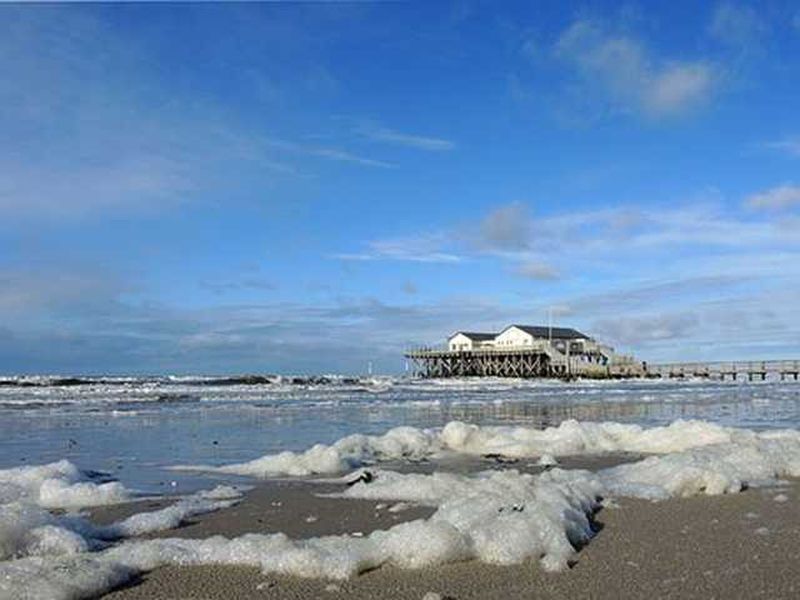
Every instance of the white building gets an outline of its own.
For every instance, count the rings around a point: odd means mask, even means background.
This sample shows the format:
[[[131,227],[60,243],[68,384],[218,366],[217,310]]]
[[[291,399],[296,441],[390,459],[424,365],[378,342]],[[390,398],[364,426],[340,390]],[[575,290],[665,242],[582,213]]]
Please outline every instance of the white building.
[[[500,351],[505,350],[544,347],[555,353],[553,357],[563,361],[567,360],[601,364],[607,364],[615,354],[613,348],[599,343],[591,337],[571,328],[522,325],[514,324],[507,327],[499,333],[457,332],[448,338],[448,350],[456,352],[495,348]]]
[[[451,351],[466,351],[484,348],[489,348],[494,347],[495,341],[496,333],[462,332],[456,332],[448,338],[448,349]]]
[[[582,352],[586,341],[593,341],[590,337],[574,329],[557,327],[519,325],[514,324],[505,328],[495,337],[495,345],[499,348],[511,348],[531,346],[537,341],[551,341],[553,346],[560,351],[566,353],[568,344],[576,353]]]

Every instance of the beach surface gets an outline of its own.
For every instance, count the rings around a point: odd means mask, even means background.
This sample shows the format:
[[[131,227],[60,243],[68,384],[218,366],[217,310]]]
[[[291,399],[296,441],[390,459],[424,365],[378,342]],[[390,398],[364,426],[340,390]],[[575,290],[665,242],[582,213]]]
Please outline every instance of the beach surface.
[[[795,480],[775,487],[753,488],[734,494],[673,499],[657,502],[623,498],[602,509],[596,516],[599,532],[578,554],[572,568],[556,573],[546,573],[536,561],[510,566],[496,566],[470,561],[416,570],[382,567],[342,581],[263,575],[258,568],[226,566],[172,566],[159,568],[104,596],[111,600],[289,598],[421,599],[430,593],[451,599],[606,598],[796,598],[800,593],[800,573],[795,569],[800,556],[800,487]],[[375,501],[320,497],[338,489],[341,485],[288,481],[259,483],[238,506],[193,519],[178,529],[160,532],[149,536],[203,538],[213,535],[232,537],[252,532],[267,533],[281,531],[296,539],[335,534],[365,535],[401,522],[428,517],[434,509]],[[109,522],[132,513],[164,506],[165,501],[147,501],[95,509],[91,515],[96,522]],[[596,468],[634,459],[630,455],[590,459],[570,466]],[[456,470],[469,469],[477,465],[462,463]],[[425,464],[407,468],[426,472]]]

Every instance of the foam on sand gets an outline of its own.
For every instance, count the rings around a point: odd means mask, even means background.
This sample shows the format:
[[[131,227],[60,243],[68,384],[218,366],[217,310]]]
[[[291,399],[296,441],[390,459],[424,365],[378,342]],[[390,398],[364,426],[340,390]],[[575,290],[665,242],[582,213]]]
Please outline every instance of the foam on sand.
[[[177,470],[191,470],[226,473],[266,478],[278,476],[302,476],[340,473],[369,463],[401,459],[421,459],[434,455],[443,449],[439,437],[435,432],[411,427],[399,427],[390,430],[382,436],[373,436],[354,434],[341,439],[332,445],[318,444],[303,452],[295,452],[287,451],[262,457],[248,462],[217,467],[212,466],[184,465],[172,467]]]
[[[130,500],[130,493],[120,482],[94,483],[72,463],[66,460],[56,462],[44,465],[19,467],[0,470],[0,503],[19,501],[30,502],[46,508],[75,509],[124,502]]]
[[[228,486],[219,486],[210,492],[202,491],[179,500],[175,503],[160,510],[138,513],[120,521],[104,526],[96,526],[80,515],[54,515],[36,504],[16,501],[0,505],[0,560],[33,556],[47,556],[76,554],[105,547],[105,542],[173,528],[178,526],[190,517],[211,512],[232,506],[242,498],[241,492]]]
[[[52,558],[35,557],[0,563],[0,600],[76,600],[95,597],[128,581],[136,575],[135,571],[120,563],[113,562],[91,554],[82,554]]]
[[[749,431],[739,431],[730,442],[710,445],[658,456],[649,457],[635,463],[621,465],[599,472],[608,494],[623,496],[633,496],[657,500],[680,496],[688,496],[704,493],[709,495],[738,492],[746,487],[775,483],[781,476],[800,477],[800,432],[787,430],[757,434]]]
[[[665,427],[644,428],[638,425],[609,422],[599,423],[568,420],[557,426],[541,430],[528,427],[484,427],[453,421],[440,430],[403,427],[393,429],[381,436],[353,435],[343,438],[331,445],[318,444],[303,452],[286,452],[268,455],[248,462],[221,466],[183,465],[174,469],[217,472],[266,478],[280,476],[302,476],[339,473],[368,464],[389,460],[434,458],[447,453],[474,455],[492,454],[517,458],[534,458],[617,452],[653,453],[660,454],[731,441],[736,436],[742,435],[744,431],[702,421],[677,421]]]
[[[242,494],[239,490],[228,486],[219,486],[210,491],[202,491],[186,497],[171,505],[159,510],[148,512],[138,513],[105,527],[94,530],[94,535],[103,539],[111,539],[124,538],[175,528],[191,517],[212,512],[233,506],[241,500]]]

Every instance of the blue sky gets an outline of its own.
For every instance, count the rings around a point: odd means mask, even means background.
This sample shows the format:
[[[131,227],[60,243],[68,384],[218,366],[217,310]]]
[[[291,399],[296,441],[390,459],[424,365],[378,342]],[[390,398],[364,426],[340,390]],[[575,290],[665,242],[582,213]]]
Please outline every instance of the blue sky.
[[[399,372],[403,347],[440,342],[455,329],[492,330],[511,322],[543,323],[552,310],[559,325],[575,326],[645,360],[795,358],[800,355],[800,13],[794,2],[738,3],[617,3],[507,2],[1,5],[0,26],[0,373],[365,372],[368,360],[381,372]]]

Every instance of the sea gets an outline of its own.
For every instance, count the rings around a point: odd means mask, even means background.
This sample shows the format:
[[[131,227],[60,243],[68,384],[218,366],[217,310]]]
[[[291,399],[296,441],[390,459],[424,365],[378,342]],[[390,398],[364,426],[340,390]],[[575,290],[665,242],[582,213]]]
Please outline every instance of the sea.
[[[597,422],[610,421],[651,426],[692,419],[757,430],[800,428],[800,383],[792,381],[747,382],[639,380],[571,382],[482,378],[433,380],[392,377],[296,377],[274,376],[219,377],[177,376],[139,377],[76,377],[28,376],[0,378],[0,469],[49,463],[66,459],[84,471],[120,481],[140,495],[193,493],[223,476],[169,469],[175,465],[220,465],[237,463],[286,450],[303,451],[317,443],[329,444],[351,433],[381,434],[394,427],[439,428],[452,421],[488,425],[522,425],[538,428],[556,426],[568,419]],[[225,483],[237,477],[224,475]]]

